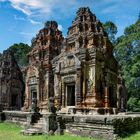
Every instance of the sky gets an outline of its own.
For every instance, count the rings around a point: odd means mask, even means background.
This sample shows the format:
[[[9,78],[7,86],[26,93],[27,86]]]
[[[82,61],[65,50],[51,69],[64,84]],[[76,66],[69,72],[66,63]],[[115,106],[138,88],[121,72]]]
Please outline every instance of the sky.
[[[101,22],[111,21],[115,23],[118,27],[118,31],[117,36],[119,36],[123,34],[124,28],[132,24],[137,20],[140,10],[140,0],[0,0],[0,52],[1,52],[9,47],[15,43],[19,43],[21,42],[26,43],[30,45],[31,43],[31,39],[36,36],[36,35],[41,28],[43,28],[45,22],[49,20],[54,20],[58,22],[59,28],[63,33],[64,37],[68,36],[67,35],[68,27],[70,27],[76,15],[76,11],[77,11],[79,7],[89,7],[90,9],[96,16]]]

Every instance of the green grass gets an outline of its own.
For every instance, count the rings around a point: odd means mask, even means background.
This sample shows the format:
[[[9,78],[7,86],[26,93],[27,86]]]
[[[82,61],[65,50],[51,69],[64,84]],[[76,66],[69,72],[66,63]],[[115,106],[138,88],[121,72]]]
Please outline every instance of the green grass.
[[[74,136],[65,135],[61,136],[49,136],[45,135],[35,136],[24,136],[20,134],[21,127],[15,124],[11,123],[0,123],[0,140],[98,140],[96,139],[92,139],[84,137]]]
[[[121,139],[122,140],[140,140],[140,131],[138,132],[137,133],[125,138]]]
[[[24,136],[20,134],[20,130],[22,129],[21,127],[15,124],[11,123],[0,123],[0,140],[98,140],[96,139],[92,139],[85,137],[75,136],[71,136],[67,134],[66,134],[62,136],[56,135],[58,136],[49,136],[45,135],[35,136]],[[140,140],[140,132],[137,132],[137,133],[125,138],[120,139],[122,140]]]

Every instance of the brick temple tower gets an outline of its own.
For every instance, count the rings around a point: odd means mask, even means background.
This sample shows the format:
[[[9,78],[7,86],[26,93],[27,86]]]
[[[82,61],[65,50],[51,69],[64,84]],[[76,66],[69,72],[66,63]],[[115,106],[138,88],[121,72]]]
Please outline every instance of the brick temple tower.
[[[55,83],[54,82],[55,98],[56,96],[58,106],[61,106],[61,111],[66,111],[75,110],[77,112],[84,112],[88,114],[100,113],[101,114],[108,113],[112,113],[117,107],[117,78],[118,64],[113,55],[112,49],[113,47],[104,31],[103,27],[100,21],[96,19],[96,16],[91,12],[89,8],[83,8],[78,9],[76,17],[72,24],[69,28],[67,37],[64,42],[63,47],[61,54],[54,58],[52,62],[53,64],[54,75],[54,79]]]
[[[62,36],[62,32],[58,30],[58,24],[54,21],[48,21],[47,23],[46,21],[44,28],[40,30],[38,34],[36,36],[32,41],[32,45],[33,49],[32,50],[28,55],[29,61],[29,65],[26,70],[26,82],[25,97],[24,110],[30,110],[32,99],[36,99],[37,101],[37,105],[41,111],[47,110],[47,102],[48,98],[54,96],[54,85],[52,69],[51,60],[59,54],[61,50],[63,38]]]

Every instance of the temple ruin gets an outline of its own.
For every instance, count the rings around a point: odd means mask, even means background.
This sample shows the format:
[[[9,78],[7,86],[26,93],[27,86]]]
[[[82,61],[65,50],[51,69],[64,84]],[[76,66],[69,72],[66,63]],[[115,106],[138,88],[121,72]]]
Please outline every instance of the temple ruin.
[[[22,78],[22,74],[18,65],[15,59],[13,53],[9,50],[5,50],[7,51],[4,51],[0,58],[0,104],[4,110],[20,110],[23,105],[24,85],[24,83]]]
[[[62,32],[58,29],[58,25],[56,21],[47,21],[42,29],[38,32],[36,36],[32,41],[32,50],[28,55],[29,65],[24,69],[25,81],[25,98],[23,107],[21,111],[7,111],[0,109],[0,121],[7,120],[24,124],[24,129],[20,132],[25,135],[44,134],[63,134],[66,129],[70,134],[93,137],[103,138],[107,140],[116,140],[118,136],[139,130],[140,126],[140,116],[126,112],[127,94],[124,82],[118,67],[118,64],[113,55],[113,47],[104,30],[102,24],[90,10],[88,7],[81,7],[77,12],[76,17],[73,21],[71,26],[68,29],[68,33],[66,38],[62,37]],[[15,61],[12,52],[6,51],[1,58],[0,65],[0,80],[1,84],[0,89],[0,103],[2,103],[5,109],[10,109],[11,107],[15,109],[20,108],[23,97],[22,91],[23,85],[21,78],[21,73]],[[3,113],[5,117],[3,118]]]
[[[32,42],[33,50],[28,54],[29,60],[29,65],[26,70],[26,85],[24,109],[25,110],[29,111],[31,107],[32,99],[36,98],[39,111],[47,111],[48,97],[55,97],[55,104],[61,112],[70,113],[79,113],[92,114],[96,113],[103,114],[109,113],[113,114],[118,112],[117,111],[121,105],[120,104],[118,97],[121,97],[117,91],[118,87],[118,64],[113,55],[112,51],[113,47],[104,31],[102,24],[90,10],[89,8],[80,8],[77,12],[76,17],[69,28],[67,37],[64,39],[62,35],[62,32],[58,30],[58,24],[54,21],[50,21],[46,22],[44,28],[40,30]]]
[[[26,87],[25,91],[26,99],[25,97],[24,109],[29,111],[31,107],[32,101],[33,99],[37,99],[37,106],[39,107],[40,111],[46,111],[48,106],[48,98],[54,96],[54,76],[53,74],[51,60],[57,56],[61,52],[62,42],[63,41],[62,32],[58,30],[58,26],[56,22],[54,21],[48,21],[47,23],[46,21],[44,28],[40,30],[36,37],[32,41],[33,50],[28,54],[29,61],[29,65],[26,69],[26,83],[25,87]]]

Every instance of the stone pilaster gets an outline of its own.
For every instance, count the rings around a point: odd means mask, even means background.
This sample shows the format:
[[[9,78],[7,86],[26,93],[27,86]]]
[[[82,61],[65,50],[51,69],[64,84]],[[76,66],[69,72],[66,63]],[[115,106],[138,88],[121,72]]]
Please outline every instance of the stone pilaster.
[[[65,105],[65,88],[64,81],[62,81],[62,106],[64,109]]]
[[[43,114],[43,118],[44,122],[43,125],[44,123],[43,129],[44,133],[51,134],[53,134],[57,129],[58,128],[57,123],[56,116],[58,115],[51,113],[47,112],[46,114]]]
[[[81,91],[82,93],[81,86],[81,69],[78,69],[77,72],[76,85],[76,89],[75,87],[76,93],[76,106],[80,106],[81,104],[82,99],[81,94],[82,96]]]

